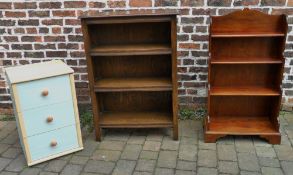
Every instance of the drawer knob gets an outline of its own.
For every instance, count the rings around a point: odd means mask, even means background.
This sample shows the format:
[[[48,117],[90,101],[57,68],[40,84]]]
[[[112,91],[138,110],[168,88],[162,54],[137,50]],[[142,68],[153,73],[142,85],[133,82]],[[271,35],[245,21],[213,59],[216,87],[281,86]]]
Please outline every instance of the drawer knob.
[[[48,116],[46,120],[48,122],[46,123],[51,123],[53,121],[53,117],[52,116]]]
[[[49,93],[48,89],[44,89],[42,92],[42,96],[47,96]]]
[[[57,146],[57,141],[56,140],[52,140],[50,144],[51,147],[53,147]]]

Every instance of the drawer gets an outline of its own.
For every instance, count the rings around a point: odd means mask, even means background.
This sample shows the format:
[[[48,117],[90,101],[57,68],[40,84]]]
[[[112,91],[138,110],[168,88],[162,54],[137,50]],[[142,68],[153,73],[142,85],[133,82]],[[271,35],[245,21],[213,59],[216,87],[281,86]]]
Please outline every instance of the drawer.
[[[61,75],[63,76],[59,76],[42,79],[29,82],[26,82],[20,83],[16,85],[17,91],[19,98],[20,107],[20,111],[24,111],[30,109],[52,104],[72,99],[70,82],[69,75]],[[43,96],[42,93],[45,90],[49,91],[47,96]]]
[[[77,138],[76,125],[71,125],[73,126],[70,126],[59,129],[41,134],[26,138],[28,143],[29,148],[32,161],[35,161],[53,155],[61,153],[68,150],[77,148],[79,147]],[[51,145],[52,141],[56,141],[57,145],[53,146]]]
[[[27,137],[41,133],[46,132],[67,126],[76,124],[75,123],[75,116],[73,104],[72,100],[71,100],[64,102],[42,107],[24,111],[22,113],[23,119],[27,134]]]

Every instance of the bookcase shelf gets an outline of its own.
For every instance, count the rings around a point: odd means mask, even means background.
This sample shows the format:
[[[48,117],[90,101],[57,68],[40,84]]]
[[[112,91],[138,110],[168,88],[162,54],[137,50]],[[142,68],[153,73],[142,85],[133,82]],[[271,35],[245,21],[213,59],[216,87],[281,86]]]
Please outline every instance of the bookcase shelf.
[[[278,117],[282,95],[280,87],[284,68],[284,59],[282,55],[284,50],[287,31],[287,24],[285,15],[268,15],[255,10],[244,9],[236,11],[224,16],[216,16],[212,17],[210,28],[210,45],[209,50],[211,57],[209,60],[209,76],[208,81],[209,85],[208,110],[208,116],[205,121],[204,130],[205,142],[214,142],[219,138],[228,135],[256,135],[266,139],[271,143],[276,144],[280,143],[280,135],[279,130]]]
[[[96,140],[101,140],[101,128],[172,128],[174,141],[178,139],[178,123],[177,115],[178,111],[177,98],[177,45],[176,41],[177,31],[176,17],[177,11],[171,10],[167,10],[163,13],[154,11],[150,13],[130,13],[132,14],[116,12],[110,13],[102,13],[96,16],[88,16],[82,17],[82,27],[84,38],[91,99],[93,112]]]
[[[96,92],[103,92],[124,91],[172,91],[172,83],[171,78],[106,78],[108,79],[104,79],[98,80],[96,81],[94,86]]]

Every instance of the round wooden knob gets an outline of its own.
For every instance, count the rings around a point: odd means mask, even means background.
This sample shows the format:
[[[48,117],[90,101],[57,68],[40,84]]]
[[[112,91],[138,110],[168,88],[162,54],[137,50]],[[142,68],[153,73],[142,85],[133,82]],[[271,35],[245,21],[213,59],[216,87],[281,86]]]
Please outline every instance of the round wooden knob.
[[[49,123],[53,121],[53,117],[52,116],[48,116],[46,120],[48,124]]]
[[[53,147],[57,146],[57,141],[56,140],[52,140],[50,144],[51,147]]]
[[[48,89],[44,89],[42,92],[42,96],[47,96],[49,93]]]

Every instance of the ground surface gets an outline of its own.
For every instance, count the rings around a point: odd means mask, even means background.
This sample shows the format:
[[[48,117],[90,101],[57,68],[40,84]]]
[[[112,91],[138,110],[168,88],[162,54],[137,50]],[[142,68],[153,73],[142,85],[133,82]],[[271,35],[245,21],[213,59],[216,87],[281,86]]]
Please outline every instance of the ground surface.
[[[163,175],[173,175],[171,174],[190,175],[194,174],[203,175],[226,174],[257,175],[261,174],[274,175],[284,174],[289,175],[293,174],[293,114],[288,113],[280,117],[282,136],[282,141],[281,145],[271,145],[256,137],[226,137],[215,143],[204,144],[201,123],[200,121],[180,121],[180,141],[172,141],[170,130],[160,129],[136,130],[105,130],[103,142],[96,142],[92,134],[88,134],[84,132],[84,140],[85,150],[28,168],[18,141],[18,135],[16,130],[15,121],[10,121],[0,122],[0,175],[14,175],[18,174],[25,175],[55,175],[59,174],[64,175],[71,175],[118,174],[125,175],[129,174],[142,175],[156,174]]]

